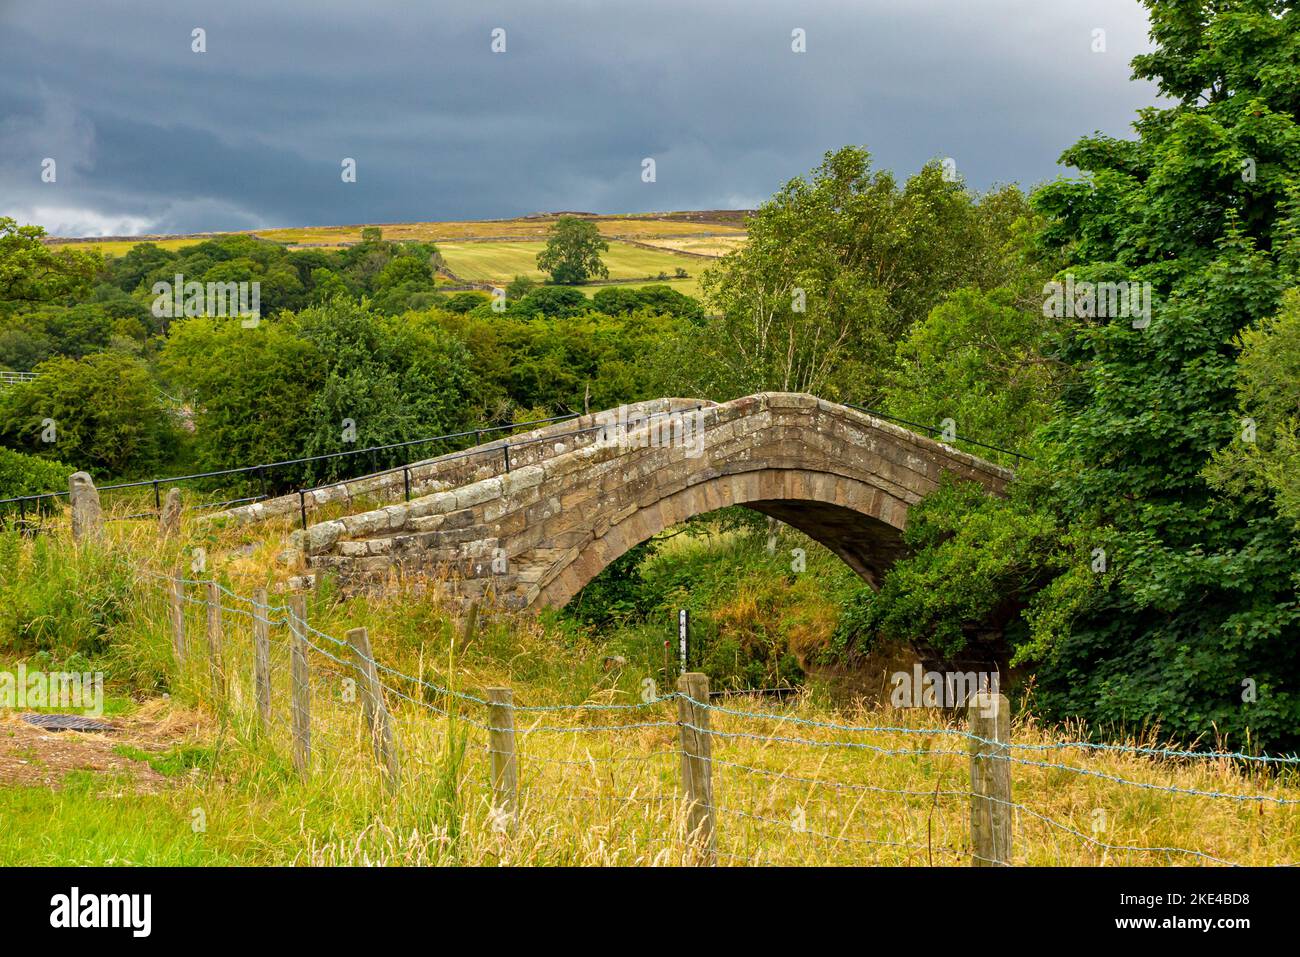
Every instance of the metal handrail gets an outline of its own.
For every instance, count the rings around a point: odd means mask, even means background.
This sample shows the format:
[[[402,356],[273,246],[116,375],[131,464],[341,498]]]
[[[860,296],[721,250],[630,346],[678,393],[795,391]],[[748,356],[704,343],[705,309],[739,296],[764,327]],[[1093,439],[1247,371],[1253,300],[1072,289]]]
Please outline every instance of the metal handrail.
[[[536,426],[580,417],[581,413],[571,413],[563,415],[525,422],[483,427],[459,432],[389,444],[241,467],[175,476],[161,477],[129,482],[99,486],[100,491],[157,486],[197,479],[249,473],[349,456],[368,454],[495,432],[507,431],[526,426]],[[32,495],[0,499],[0,505],[47,500],[69,496],[69,491],[57,491]]]
[[[867,407],[845,402],[845,406],[877,417],[905,424],[913,428],[918,428],[935,435],[943,435],[945,430]],[[954,441],[962,442],[988,449],[1029,461],[1033,461],[1033,457],[1023,453],[973,439],[960,435],[956,435]]]

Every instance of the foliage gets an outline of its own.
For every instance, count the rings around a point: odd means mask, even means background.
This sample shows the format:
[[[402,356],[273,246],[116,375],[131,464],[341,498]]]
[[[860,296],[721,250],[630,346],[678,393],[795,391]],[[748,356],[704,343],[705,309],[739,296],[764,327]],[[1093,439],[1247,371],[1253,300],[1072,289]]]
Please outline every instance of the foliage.
[[[987,292],[965,287],[934,308],[925,319],[912,326],[897,347],[895,364],[885,389],[884,410],[907,420],[933,426],[951,419],[957,436],[1013,450],[1028,449],[1038,429],[1047,421],[1065,381],[1067,367],[1050,355],[1050,339],[1057,321],[1044,316],[1039,291],[1044,277],[1031,273],[1018,289],[1006,285]],[[1016,459],[983,447],[968,448],[982,457],[1013,466]]]
[[[486,308],[461,316],[441,314],[434,319],[468,347],[478,391],[475,404],[490,417],[511,421],[517,409],[546,409],[554,413],[605,408],[659,396],[662,385],[657,368],[643,360],[672,335],[675,321],[671,316],[650,315],[646,310],[626,317],[611,317],[592,312],[588,303],[582,312],[553,316],[523,313],[523,305],[499,315]],[[573,292],[573,290],[537,289],[527,299],[549,292]]]
[[[325,455],[459,431],[469,426],[465,399],[475,391],[468,352],[435,321],[418,313],[395,318],[375,314],[367,304],[338,299],[244,329],[239,323],[209,319],[189,319],[177,324],[163,353],[161,365],[176,393],[189,397],[194,404],[199,462],[207,470]],[[276,483],[326,481],[358,471],[358,465],[345,457],[334,457],[269,476]],[[409,459],[410,451],[379,453],[361,467],[389,466]],[[437,449],[421,447],[419,455],[435,454]]]
[[[879,594],[870,599],[860,596],[839,631],[851,655],[867,652],[879,641],[906,642],[948,656],[962,650],[980,631],[1005,627],[1055,573],[1068,568],[1069,554],[1061,530],[1050,515],[1035,508],[1027,492],[1032,486],[1021,480],[1008,500],[988,500],[982,486],[945,477],[939,489],[910,510],[903,542],[916,556],[901,562],[885,577]]]
[[[1135,141],[1086,137],[1062,156],[1083,178],[1050,183],[1034,196],[1034,205],[1048,220],[1041,239],[1080,281],[1150,282],[1153,304],[1149,326],[1111,314],[1061,324],[1053,355],[1069,367],[1069,380],[1040,439],[1042,476],[1023,496],[1042,517],[1032,521],[995,503],[977,506],[965,521],[950,520],[951,535],[895,569],[882,592],[901,603],[876,614],[903,620],[905,583],[945,565],[960,573],[966,557],[997,549],[1008,556],[1033,555],[1054,523],[1061,543],[1040,559],[1051,576],[1028,601],[1021,617],[1018,660],[1037,665],[1035,699],[1050,717],[1084,716],[1094,723],[1133,727],[1154,721],[1184,740],[1212,734],[1234,744],[1286,748],[1300,740],[1300,608],[1296,597],[1294,531],[1271,496],[1233,494],[1207,480],[1207,467],[1230,460],[1241,426],[1234,380],[1267,423],[1285,409],[1251,384],[1262,366],[1285,373],[1291,366],[1249,332],[1279,311],[1283,290],[1297,283],[1300,177],[1293,56],[1300,14],[1266,2],[1165,4],[1148,1],[1156,52],[1135,59],[1135,75],[1156,80],[1177,103],[1141,112]],[[982,580],[991,594],[1023,595],[1023,568],[1015,561]],[[932,625],[945,615],[941,592],[922,596]],[[942,628],[951,637],[961,616],[981,610],[959,603]],[[1263,348],[1239,366],[1238,344]],[[1295,396],[1295,381],[1281,381],[1276,394]]]
[[[1239,354],[1236,384],[1240,426],[1235,440],[1217,451],[1206,472],[1210,482],[1226,493],[1241,498],[1272,496],[1281,515],[1290,521],[1300,539],[1300,387],[1300,289],[1292,289],[1286,294],[1281,312],[1245,330],[1238,340]]]
[[[60,301],[86,288],[102,263],[102,258],[98,253],[51,246],[42,242],[45,232],[42,226],[30,225],[20,226],[12,217],[0,216],[0,307],[18,304]]]
[[[39,365],[37,379],[0,391],[0,443],[25,452],[70,463],[83,470],[115,476],[146,472],[170,454],[175,440],[174,427],[144,363],[125,355],[102,353],[81,359],[55,358]]]
[[[26,454],[0,447],[0,498],[42,494],[53,491],[64,491],[67,487],[68,477],[76,470],[58,461]]]
[[[659,315],[669,315],[696,325],[703,323],[704,315],[702,306],[696,299],[681,293],[667,285],[649,285],[634,289],[612,286],[597,291],[592,297],[591,304],[596,310],[610,316],[624,316],[643,309]]]
[[[697,394],[722,399],[764,390],[805,391],[833,399],[874,401],[878,396],[897,341],[951,290],[966,285],[988,290],[1006,282],[1015,265],[1005,252],[1017,221],[1028,213],[1022,195],[1011,188],[978,199],[945,177],[938,164],[930,164],[900,188],[889,173],[872,171],[866,149],[847,147],[827,155],[809,178],[792,179],[748,221],[748,242],[705,273],[702,283],[708,305],[718,315],[699,331],[691,330],[681,338],[679,361]]]
[[[609,244],[601,236],[596,223],[573,216],[560,216],[552,227],[545,249],[537,255],[537,269],[550,274],[553,282],[566,285],[583,283],[592,278],[608,278],[608,270],[599,255],[609,249]]]

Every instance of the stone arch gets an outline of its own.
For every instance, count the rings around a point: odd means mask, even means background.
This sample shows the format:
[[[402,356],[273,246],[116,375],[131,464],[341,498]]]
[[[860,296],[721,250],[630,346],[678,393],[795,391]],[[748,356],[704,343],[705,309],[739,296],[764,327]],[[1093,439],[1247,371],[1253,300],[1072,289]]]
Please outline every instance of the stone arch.
[[[683,521],[731,505],[742,505],[785,522],[830,549],[873,586],[882,572],[902,554],[901,533],[906,523],[907,503],[855,477],[796,468],[757,468],[750,471],[706,478],[640,507],[634,515],[596,536],[569,560],[559,563],[538,584],[537,592],[527,604],[561,608],[606,567],[636,545]]]
[[[367,587],[398,573],[442,579],[457,598],[488,596],[514,609],[562,605],[627,549],[686,519],[731,505],[744,505],[787,523],[827,546],[870,583],[900,556],[908,509],[937,486],[945,473],[976,482],[999,495],[1011,477],[1010,471],[857,410],[805,395],[764,393],[718,404],[697,400],[665,399],[585,417],[580,423],[514,438],[510,471],[495,466],[506,461],[499,444],[486,446],[488,467],[480,466],[477,449],[423,465],[442,488],[411,500],[321,523],[294,535],[311,568],[336,572],[346,590]],[[671,417],[696,416],[695,425],[673,432],[662,429]],[[617,414],[617,442],[602,418]],[[676,434],[683,442],[661,441]]]

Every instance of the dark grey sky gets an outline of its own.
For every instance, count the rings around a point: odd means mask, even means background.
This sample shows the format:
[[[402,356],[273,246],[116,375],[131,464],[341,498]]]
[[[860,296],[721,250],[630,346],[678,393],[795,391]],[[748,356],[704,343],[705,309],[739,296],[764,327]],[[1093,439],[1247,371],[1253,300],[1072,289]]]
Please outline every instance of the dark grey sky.
[[[0,212],[67,236],[343,223],[492,218],[556,209],[618,212],[755,206],[786,180],[813,167],[825,151],[850,143],[866,144],[880,165],[906,176],[932,157],[953,157],[961,174],[976,188],[1012,181],[1028,186],[1057,175],[1060,150],[1093,129],[1125,135],[1136,109],[1155,101],[1152,87],[1130,81],[1129,58],[1148,47],[1146,15],[1137,0],[516,0],[367,1],[361,0],[0,1]],[[341,182],[342,158],[357,159],[357,183]],[[41,163],[48,156],[57,162],[57,182],[42,183]],[[191,52],[191,30],[206,29],[207,53]],[[791,30],[805,30],[807,53],[791,52]],[[641,182],[644,157],[656,159],[657,182]],[[491,52],[491,33],[506,30],[506,53]],[[1105,30],[1105,52],[1092,52],[1096,29]]]

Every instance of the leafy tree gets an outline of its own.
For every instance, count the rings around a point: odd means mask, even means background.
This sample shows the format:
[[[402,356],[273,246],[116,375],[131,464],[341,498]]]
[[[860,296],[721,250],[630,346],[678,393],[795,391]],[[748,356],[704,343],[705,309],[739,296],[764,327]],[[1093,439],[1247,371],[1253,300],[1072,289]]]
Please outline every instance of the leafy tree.
[[[0,393],[0,442],[13,449],[74,464],[77,468],[117,477],[142,473],[157,465],[171,450],[174,440],[173,427],[146,367],[139,361],[121,354],[97,354],[82,359],[54,358],[38,366],[38,378]]]
[[[522,318],[550,317],[578,315],[591,309],[591,301],[579,290],[571,288],[538,287],[519,300],[507,304],[507,310],[510,315]]]
[[[490,302],[492,298],[486,293],[474,291],[462,291],[443,297],[445,301],[441,303],[441,308],[454,313],[465,313]]]
[[[160,362],[174,393],[191,399],[194,407],[197,450],[202,467],[216,469],[343,452],[461,430],[468,425],[468,397],[475,392],[468,352],[432,319],[415,315],[388,317],[377,315],[366,301],[336,300],[260,323],[254,330],[218,320],[192,318],[176,324]],[[436,453],[438,448],[420,447],[383,454],[361,462],[345,456],[280,471],[268,478],[282,486],[323,481]]]
[[[1048,420],[1062,387],[1066,366],[1042,351],[1050,331],[1037,299],[1025,304],[1012,289],[1004,287],[988,292],[965,288],[934,309],[926,319],[912,327],[897,347],[896,364],[885,389],[884,411],[931,427],[950,419],[959,440],[965,438],[1017,451],[1028,447],[1040,427]],[[1014,467],[1015,459],[984,447],[969,447],[969,451]]]
[[[658,369],[644,357],[659,350],[672,333],[675,322],[672,316],[653,315],[643,311],[627,317],[610,317],[587,310],[580,314],[520,316],[480,311],[464,315],[438,315],[437,321],[468,346],[479,390],[475,401],[489,418],[508,421],[521,409],[543,409],[553,413],[582,410],[588,402],[593,410],[663,395]]]
[[[507,301],[513,301],[522,298],[535,288],[539,284],[527,275],[516,275],[505,288]]]
[[[429,287],[433,282],[433,273],[428,261],[414,255],[404,255],[391,260],[377,276],[374,283],[374,290],[379,291],[395,286],[413,283]]]
[[[614,285],[597,291],[592,298],[592,307],[608,315],[625,315],[641,309],[647,309],[654,313],[672,315],[698,325],[704,320],[703,309],[699,301],[666,285],[648,285],[635,290]]]
[[[608,242],[601,237],[597,225],[591,221],[572,216],[561,216],[552,227],[546,247],[537,257],[537,269],[550,274],[553,282],[567,285],[584,283],[592,278],[608,278],[608,271],[599,254],[608,250]]]
[[[1300,740],[1300,610],[1296,597],[1294,527],[1279,514],[1275,496],[1229,494],[1206,479],[1208,466],[1230,454],[1241,428],[1236,380],[1265,420],[1286,410],[1250,390],[1256,357],[1239,364],[1238,351],[1280,308],[1284,290],[1296,284],[1300,250],[1300,131],[1296,123],[1294,51],[1300,38],[1300,13],[1268,0],[1146,2],[1156,51],[1133,60],[1135,77],[1154,80],[1173,104],[1141,112],[1134,141],[1087,136],[1062,156],[1082,177],[1050,184],[1034,196],[1034,205],[1049,219],[1042,236],[1079,280],[1151,283],[1150,324],[1112,313],[1062,325],[1055,348],[1071,377],[1041,438],[1043,479],[1035,482],[1031,506],[1056,524],[1068,562],[1047,563],[1050,578],[1029,596],[1012,571],[986,577],[981,587],[1026,601],[1016,659],[1037,666],[1035,701],[1050,716],[1082,715],[1098,724],[1131,728],[1152,722],[1183,739],[1213,736],[1235,745],[1294,747]],[[948,570],[959,582],[966,556],[996,548],[1023,553],[1036,521],[1006,541],[1007,523],[968,517],[890,575],[901,580],[928,567],[935,582]],[[880,599],[901,591],[886,583]]]
[[[931,163],[900,188],[889,173],[871,171],[869,154],[862,148],[847,147],[827,155],[809,178],[792,179],[748,221],[748,242],[703,275],[705,301],[717,316],[699,333],[692,331],[683,338],[678,359],[695,393],[722,399],[766,389],[813,392],[832,398],[877,400],[897,340],[951,290],[964,285],[987,290],[1006,283],[1016,266],[1003,252],[1018,220],[1027,213],[1023,197],[1013,188],[976,199]]]
[[[1300,387],[1300,289],[1292,289],[1286,294],[1281,312],[1245,330],[1237,341],[1241,350],[1238,358],[1236,386],[1239,415],[1237,439],[1217,451],[1207,470],[1207,479],[1224,493],[1242,498],[1273,498],[1280,514],[1290,521],[1300,540]],[[1300,565],[1296,583],[1300,586]]]
[[[0,216],[0,307],[18,304],[58,301],[84,290],[101,267],[103,260],[99,253],[50,246],[42,242],[45,229],[35,225],[19,226],[13,218]]]
[[[188,401],[193,409],[197,466],[206,471],[301,457],[303,413],[324,381],[323,363],[316,346],[298,337],[291,323],[274,318],[261,321],[255,329],[214,318],[194,318],[176,321],[162,354],[160,366],[167,392]],[[303,476],[275,474],[270,479],[289,482]]]
[[[311,280],[313,288],[312,301],[318,303],[325,302],[337,297],[351,297],[351,291],[342,277],[328,268],[324,267],[318,267],[311,272]]]

